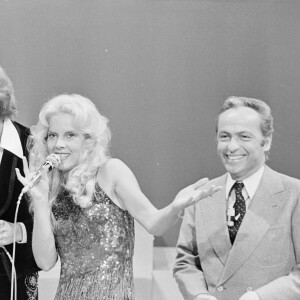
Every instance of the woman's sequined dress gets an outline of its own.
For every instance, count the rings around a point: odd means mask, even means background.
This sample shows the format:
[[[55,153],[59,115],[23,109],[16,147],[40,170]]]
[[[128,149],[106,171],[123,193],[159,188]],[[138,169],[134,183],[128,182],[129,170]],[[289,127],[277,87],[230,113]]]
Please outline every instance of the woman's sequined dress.
[[[72,198],[67,191],[63,191],[58,197],[57,201],[52,210],[57,223],[55,230],[55,239],[61,262],[61,274],[55,300],[97,300],[129,300],[134,299],[133,274],[132,261],[134,246],[134,220],[128,212],[123,210],[116,205],[111,200],[97,184],[96,187],[96,193],[91,206],[87,208],[81,208],[73,202]]]

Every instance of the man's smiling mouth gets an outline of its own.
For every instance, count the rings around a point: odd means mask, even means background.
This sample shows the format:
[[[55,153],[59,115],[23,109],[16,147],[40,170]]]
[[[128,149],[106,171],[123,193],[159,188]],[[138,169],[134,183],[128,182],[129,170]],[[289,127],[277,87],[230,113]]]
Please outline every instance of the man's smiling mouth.
[[[244,159],[244,155],[225,155],[228,160],[231,161],[238,161],[242,159],[243,157]]]

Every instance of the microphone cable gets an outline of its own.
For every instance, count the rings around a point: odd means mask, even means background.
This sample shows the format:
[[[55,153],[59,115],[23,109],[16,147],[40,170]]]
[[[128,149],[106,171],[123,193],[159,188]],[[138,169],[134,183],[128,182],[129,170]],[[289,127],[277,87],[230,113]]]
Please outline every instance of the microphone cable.
[[[15,274],[15,267],[13,261],[13,260],[10,254],[5,247],[6,246],[0,246],[4,251],[8,257],[12,265],[12,269]],[[16,275],[13,279],[11,276],[11,294],[12,292],[12,286],[14,286],[14,287],[17,292],[17,282]],[[11,295],[11,300],[12,298],[12,293]],[[16,296],[15,294],[15,298],[16,300]]]
[[[16,237],[17,221],[17,217],[19,209],[20,203],[24,193],[22,191],[19,195],[17,203],[16,208],[14,219],[13,228],[14,226],[13,235],[13,240],[12,245],[13,243],[13,248],[12,257],[10,254],[5,247],[6,246],[1,246],[1,247],[4,251],[8,257],[10,261],[12,266],[11,279],[11,295],[10,300],[17,300],[17,279],[15,266],[15,262],[16,242]]]
[[[17,280],[15,266],[16,239],[17,219],[20,203],[24,194],[25,193],[35,184],[38,182],[41,176],[41,170],[38,170],[32,182],[28,185],[24,186],[24,187],[19,195],[16,207],[14,219],[13,246],[13,250],[12,257],[11,257],[6,249],[5,250],[6,254],[9,255],[9,258],[12,264],[11,285],[11,296],[10,300],[18,300],[17,299]],[[61,161],[59,156],[53,153],[48,156],[46,161],[44,165],[41,167],[47,167],[50,172],[53,168],[57,168]],[[14,299],[13,299],[13,295],[15,296]]]
[[[19,195],[17,203],[16,208],[14,219],[14,224],[13,241],[13,245],[12,262],[12,266],[11,285],[11,300],[13,300],[13,293],[15,296],[15,300],[17,300],[17,279],[15,267],[14,265],[15,261],[16,243],[16,237],[17,221],[17,217],[21,200],[24,194],[22,190],[21,193]],[[14,289],[13,286],[15,286],[15,292],[12,290]],[[14,285],[13,283],[13,278],[15,283]]]

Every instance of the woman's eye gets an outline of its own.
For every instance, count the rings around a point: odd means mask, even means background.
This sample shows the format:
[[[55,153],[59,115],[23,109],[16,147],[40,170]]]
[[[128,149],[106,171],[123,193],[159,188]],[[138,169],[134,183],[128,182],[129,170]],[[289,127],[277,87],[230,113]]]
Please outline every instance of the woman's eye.
[[[46,137],[51,139],[55,137],[55,134],[49,133],[51,134],[47,134],[49,135]]]

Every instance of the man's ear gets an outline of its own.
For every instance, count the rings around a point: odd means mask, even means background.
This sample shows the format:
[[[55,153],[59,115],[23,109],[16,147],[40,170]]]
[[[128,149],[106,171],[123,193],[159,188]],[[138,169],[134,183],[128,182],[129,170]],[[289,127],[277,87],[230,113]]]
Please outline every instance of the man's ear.
[[[265,152],[270,150],[272,141],[272,135],[268,137],[265,137],[262,142],[262,147],[263,147]]]

